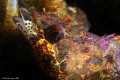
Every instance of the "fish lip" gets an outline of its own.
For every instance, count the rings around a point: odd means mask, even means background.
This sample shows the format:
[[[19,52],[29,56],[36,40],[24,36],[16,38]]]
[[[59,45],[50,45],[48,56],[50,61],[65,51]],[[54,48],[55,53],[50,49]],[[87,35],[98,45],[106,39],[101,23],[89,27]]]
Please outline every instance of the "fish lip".
[[[22,6],[19,10],[22,17],[25,21],[32,21],[32,19],[30,15],[29,14],[29,13],[26,8],[22,8]]]
[[[19,17],[17,16],[13,16],[13,18],[12,18],[14,23],[16,24],[18,22],[20,22],[14,18]]]

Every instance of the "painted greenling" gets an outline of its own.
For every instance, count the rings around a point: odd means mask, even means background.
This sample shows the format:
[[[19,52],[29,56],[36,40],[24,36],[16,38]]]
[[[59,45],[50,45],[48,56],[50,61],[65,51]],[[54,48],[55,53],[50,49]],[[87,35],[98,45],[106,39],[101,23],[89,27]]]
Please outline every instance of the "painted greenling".
[[[20,8],[20,13],[22,17],[22,18],[15,16],[13,18],[13,22],[17,25],[33,47],[35,57],[38,64],[41,68],[46,74],[48,76],[52,78],[52,79],[61,80],[68,80],[72,79],[79,80],[85,79],[86,75],[88,77],[97,72],[104,70],[112,70],[115,75],[109,75],[115,77],[118,73],[119,75],[120,67],[120,36],[118,35],[113,34],[107,35],[101,37],[89,32],[85,31],[84,28],[82,29],[77,25],[69,25],[71,24],[65,22],[58,16],[54,14],[45,14],[39,13],[33,10],[29,12],[24,8]]]

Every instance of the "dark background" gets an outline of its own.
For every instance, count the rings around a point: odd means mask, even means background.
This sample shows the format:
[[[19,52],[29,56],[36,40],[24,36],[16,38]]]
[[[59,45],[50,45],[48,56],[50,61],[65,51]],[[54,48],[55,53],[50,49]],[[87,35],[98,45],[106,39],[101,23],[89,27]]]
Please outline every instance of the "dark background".
[[[100,36],[104,35],[105,33],[110,34],[115,33],[120,34],[120,30],[119,32],[120,28],[120,0],[66,0],[68,4],[79,7],[87,14],[88,18],[91,23],[90,33],[91,32],[92,32]]]
[[[26,40],[22,34],[20,34],[16,36],[14,36],[8,33],[9,32],[4,32],[0,31],[0,67],[0,78],[5,77],[18,77],[21,79],[38,80],[49,80],[40,69],[37,64],[33,55],[31,46],[30,45],[27,40]],[[110,34],[115,33],[120,34],[120,0],[67,0],[67,3],[70,5],[79,7],[86,13],[91,24],[90,32],[94,33],[100,36],[104,35],[105,33]]]

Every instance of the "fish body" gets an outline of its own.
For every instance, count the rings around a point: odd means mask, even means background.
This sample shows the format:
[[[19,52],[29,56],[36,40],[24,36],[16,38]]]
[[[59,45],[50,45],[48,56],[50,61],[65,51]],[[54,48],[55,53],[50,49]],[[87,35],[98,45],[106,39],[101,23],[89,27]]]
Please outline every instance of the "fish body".
[[[119,72],[120,70],[120,55],[119,57],[120,51],[120,47],[119,43],[120,39],[120,36],[113,34],[107,36],[103,36],[101,37],[89,32],[85,31],[83,27],[83,29],[79,28],[79,25],[72,25],[69,23],[64,22],[60,17],[54,14],[45,14],[39,13],[35,11],[28,12],[26,8],[20,8],[20,13],[22,17],[22,18],[15,16],[13,18],[14,23],[19,27],[22,32],[28,39],[33,48],[35,57],[38,64],[44,71],[47,75],[53,79],[60,80],[68,80],[72,79],[79,80],[85,79],[86,76],[89,76],[95,73],[103,70],[107,70],[109,69],[114,71],[113,73]],[[115,75],[110,75],[113,76]]]

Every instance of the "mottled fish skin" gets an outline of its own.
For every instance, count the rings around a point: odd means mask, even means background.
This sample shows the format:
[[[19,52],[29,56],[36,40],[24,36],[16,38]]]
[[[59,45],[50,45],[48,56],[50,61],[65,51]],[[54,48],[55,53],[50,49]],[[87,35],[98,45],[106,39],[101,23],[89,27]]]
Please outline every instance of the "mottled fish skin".
[[[106,70],[110,69],[115,71],[115,73],[120,71],[120,36],[116,36],[113,34],[106,36],[101,37],[91,33],[79,28],[77,25],[71,25],[68,23],[64,22],[61,18],[54,14],[45,14],[39,13],[35,11],[31,11],[30,13],[24,8],[20,8],[20,13],[22,17],[23,18],[20,18],[16,16],[13,17],[13,22],[19,27],[22,32],[28,39],[33,48],[35,56],[39,66],[43,69],[47,76],[51,77],[52,79],[61,80],[68,80],[70,79],[81,80],[85,78],[85,76],[89,76],[97,72],[102,70]]]
[[[71,21],[70,23],[67,23],[58,16],[54,14],[45,14],[39,13],[34,10],[33,9],[30,13],[31,17],[33,18],[33,22],[35,23],[39,26],[45,26],[41,28],[43,29],[46,28],[48,26],[50,26],[57,23],[58,24],[59,23],[65,28],[72,26],[74,25],[71,25]],[[78,30],[83,30],[88,31],[90,27],[90,24],[85,16],[81,17],[83,16],[77,18],[79,19],[76,19],[76,22],[80,24],[76,25],[73,26],[77,27]]]

